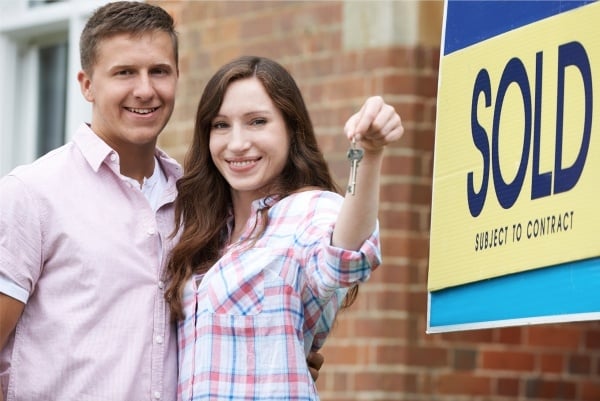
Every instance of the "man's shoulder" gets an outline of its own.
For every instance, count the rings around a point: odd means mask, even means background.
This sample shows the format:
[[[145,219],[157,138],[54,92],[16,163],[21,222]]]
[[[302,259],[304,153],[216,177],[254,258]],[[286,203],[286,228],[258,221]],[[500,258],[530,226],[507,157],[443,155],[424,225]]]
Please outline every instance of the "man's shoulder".
[[[18,166],[4,176],[0,178],[0,191],[2,194],[1,200],[2,208],[20,207],[31,208],[39,199],[51,197],[63,194],[63,190],[65,182],[69,182],[71,172],[76,168],[73,164],[69,162],[71,153],[68,145],[65,145],[50,152],[28,164]]]
[[[71,142],[64,145],[49,152],[30,163],[18,166],[6,175],[11,176],[28,183],[45,182],[64,179],[64,174],[69,171],[77,167],[74,164],[76,159],[73,154],[74,148]]]

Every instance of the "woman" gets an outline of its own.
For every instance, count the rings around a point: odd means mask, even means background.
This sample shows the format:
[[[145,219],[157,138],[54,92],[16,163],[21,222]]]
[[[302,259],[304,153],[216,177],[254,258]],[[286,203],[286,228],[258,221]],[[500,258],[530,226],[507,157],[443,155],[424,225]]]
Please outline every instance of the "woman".
[[[357,139],[365,151],[357,172],[355,194],[339,195],[322,154],[318,149],[313,127],[299,89],[290,74],[275,61],[258,57],[242,57],[223,66],[208,82],[198,105],[193,142],[185,162],[185,175],[178,183],[176,214],[181,237],[171,256],[168,267],[171,283],[167,293],[173,313],[180,321],[178,329],[180,368],[179,393],[182,400],[203,399],[302,400],[319,399],[304,358],[315,337],[322,340],[335,316],[337,290],[365,280],[380,263],[377,217],[380,169],[385,145],[400,138],[403,132],[400,116],[378,97],[368,99],[360,111],[349,119],[345,128],[348,139]]]

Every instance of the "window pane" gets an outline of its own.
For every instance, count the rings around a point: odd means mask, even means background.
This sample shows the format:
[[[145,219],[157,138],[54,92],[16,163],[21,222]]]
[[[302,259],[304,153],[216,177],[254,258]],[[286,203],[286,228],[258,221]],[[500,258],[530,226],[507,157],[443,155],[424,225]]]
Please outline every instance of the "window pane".
[[[38,156],[64,144],[65,138],[66,94],[66,88],[68,53],[67,42],[41,47],[39,53],[39,81],[37,131],[37,152]]]
[[[28,3],[29,7],[32,8],[36,7],[43,6],[46,4],[48,4],[61,2],[64,0],[29,0]]]

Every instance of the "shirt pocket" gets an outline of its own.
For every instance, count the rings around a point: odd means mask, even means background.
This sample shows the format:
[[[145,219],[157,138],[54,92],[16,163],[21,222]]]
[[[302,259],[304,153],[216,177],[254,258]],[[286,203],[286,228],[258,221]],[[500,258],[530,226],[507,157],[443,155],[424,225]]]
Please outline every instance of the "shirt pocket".
[[[209,313],[223,315],[247,316],[260,314],[263,310],[263,306],[265,295],[265,269],[277,263],[278,258],[267,248],[253,248],[240,252],[232,252],[225,255],[207,272],[197,290],[198,313]]]

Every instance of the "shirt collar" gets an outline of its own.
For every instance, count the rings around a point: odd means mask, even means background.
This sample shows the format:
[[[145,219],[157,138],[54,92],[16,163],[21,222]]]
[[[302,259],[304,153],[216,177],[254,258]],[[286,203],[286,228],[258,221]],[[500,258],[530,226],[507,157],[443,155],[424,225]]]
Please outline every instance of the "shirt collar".
[[[251,206],[251,219],[257,218],[260,214],[258,212],[264,209],[268,209],[272,207],[277,201],[281,199],[281,195],[268,195],[268,196],[252,201]],[[231,235],[233,229],[234,219],[233,206],[229,205],[226,223],[226,238],[229,239]]]
[[[254,214],[259,211],[266,208],[270,208],[282,197],[279,195],[270,195],[253,201],[251,207],[253,215]]]
[[[99,137],[94,133],[88,124],[82,123],[79,127],[73,139],[73,141],[80,150],[86,160],[94,171],[97,173],[101,165],[111,154],[117,154],[114,150]]]
[[[112,155],[118,157],[115,151],[98,136],[92,130],[88,124],[82,123],[79,127],[73,139],[73,141],[80,150],[86,160],[94,171],[97,172],[104,161]],[[182,168],[177,162],[160,149],[156,147],[155,155],[169,181],[175,181],[182,176]]]

